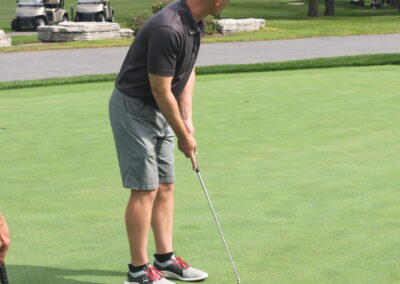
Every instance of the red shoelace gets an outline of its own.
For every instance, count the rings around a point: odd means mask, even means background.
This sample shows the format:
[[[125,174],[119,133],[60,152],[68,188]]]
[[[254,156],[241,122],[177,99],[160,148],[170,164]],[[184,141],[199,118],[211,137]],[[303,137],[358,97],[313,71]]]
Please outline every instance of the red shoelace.
[[[189,265],[179,257],[176,257],[173,261],[173,263],[180,266],[180,268],[185,269],[189,268]]]
[[[149,266],[146,270],[146,275],[150,276],[149,277],[149,280],[153,281],[155,280],[159,280],[163,278],[164,278],[164,274],[162,273],[157,269],[155,267]]]

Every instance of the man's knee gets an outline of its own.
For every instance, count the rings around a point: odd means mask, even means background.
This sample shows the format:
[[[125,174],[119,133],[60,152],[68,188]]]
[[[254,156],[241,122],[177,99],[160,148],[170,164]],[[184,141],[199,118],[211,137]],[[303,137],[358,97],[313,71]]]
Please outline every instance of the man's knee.
[[[170,192],[172,192],[174,189],[174,183],[160,183],[159,187],[159,191]]]
[[[131,190],[131,193],[129,201],[131,203],[139,203],[144,205],[145,204],[152,204],[154,201],[157,195],[158,189],[153,189],[155,190]]]
[[[174,184],[172,183],[160,183],[159,190],[158,188],[157,200],[160,201],[164,200],[165,201],[169,201],[173,199],[174,191]]]

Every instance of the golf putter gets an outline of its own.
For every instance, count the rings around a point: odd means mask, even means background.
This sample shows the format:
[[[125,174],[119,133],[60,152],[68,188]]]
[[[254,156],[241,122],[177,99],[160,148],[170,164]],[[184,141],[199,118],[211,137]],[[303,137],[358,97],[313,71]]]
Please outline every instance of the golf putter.
[[[224,244],[226,250],[233,268],[235,275],[237,279],[237,283],[240,284],[240,279],[234,262],[230,252],[226,241],[224,236],[220,225],[216,214],[212,204],[205,185],[202,177],[200,173],[200,169],[197,167],[195,171],[196,171],[206,197],[210,208],[212,212],[213,216],[218,228],[219,232]]]
[[[4,263],[0,263],[0,283],[3,284],[9,284],[6,270],[5,263],[3,262]]]

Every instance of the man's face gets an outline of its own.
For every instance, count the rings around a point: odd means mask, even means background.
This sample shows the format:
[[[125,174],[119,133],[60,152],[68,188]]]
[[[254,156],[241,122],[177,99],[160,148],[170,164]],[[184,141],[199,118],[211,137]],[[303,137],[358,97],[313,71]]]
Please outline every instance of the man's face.
[[[229,0],[213,0],[213,8],[211,14],[211,15],[215,17],[219,16],[226,6],[228,4]]]

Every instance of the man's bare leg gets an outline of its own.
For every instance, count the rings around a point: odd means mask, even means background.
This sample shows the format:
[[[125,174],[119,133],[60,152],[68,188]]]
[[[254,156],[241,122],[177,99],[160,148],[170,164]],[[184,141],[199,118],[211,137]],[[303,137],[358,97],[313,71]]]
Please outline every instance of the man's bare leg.
[[[163,254],[168,253],[173,251],[172,238],[173,227],[174,201],[173,196],[174,188],[174,184],[170,183],[160,183],[156,198],[154,202],[151,223],[154,235],[155,242],[157,254]]]
[[[152,218],[152,209],[158,190],[132,190],[126,210],[125,220],[130,248],[132,265],[137,266],[143,265],[148,263],[147,251],[148,235]]]
[[[174,184],[160,184],[156,198],[153,207],[152,222],[151,220],[157,251],[156,260],[154,263],[155,268],[162,272],[166,278],[177,279],[188,281],[199,281],[208,277],[207,273],[189,266],[188,264],[179,257],[174,257],[168,253],[173,253],[172,237],[174,202],[173,198]]]

